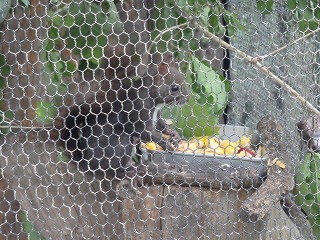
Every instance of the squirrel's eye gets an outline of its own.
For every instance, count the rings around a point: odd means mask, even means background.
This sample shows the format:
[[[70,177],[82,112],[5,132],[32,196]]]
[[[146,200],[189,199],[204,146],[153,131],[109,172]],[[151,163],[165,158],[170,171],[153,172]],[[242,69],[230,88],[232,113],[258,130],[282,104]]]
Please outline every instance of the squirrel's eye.
[[[177,85],[172,85],[171,87],[171,91],[174,92],[175,92],[179,90],[179,86]]]

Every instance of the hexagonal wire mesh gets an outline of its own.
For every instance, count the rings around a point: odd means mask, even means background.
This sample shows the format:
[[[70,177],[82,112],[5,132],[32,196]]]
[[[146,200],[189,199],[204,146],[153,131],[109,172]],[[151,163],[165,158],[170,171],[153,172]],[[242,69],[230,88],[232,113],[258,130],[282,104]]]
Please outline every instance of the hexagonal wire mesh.
[[[319,155],[314,151],[308,151],[308,147],[317,150],[318,119],[306,118],[319,115],[319,35],[320,7],[317,0],[304,0],[218,1],[167,0],[153,1],[135,0],[113,1],[64,0],[46,1],[9,1],[0,2],[1,34],[0,74],[1,88],[1,142],[0,239],[319,239]],[[303,143],[296,124],[303,118],[299,126],[308,144]]]

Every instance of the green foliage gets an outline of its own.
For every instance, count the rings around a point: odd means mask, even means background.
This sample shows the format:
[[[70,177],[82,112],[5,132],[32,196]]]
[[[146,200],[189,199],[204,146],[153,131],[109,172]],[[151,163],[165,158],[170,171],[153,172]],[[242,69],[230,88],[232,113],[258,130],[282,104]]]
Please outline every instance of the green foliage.
[[[193,92],[199,95],[199,103],[203,103],[203,104],[207,103],[213,106],[213,108],[216,113],[222,111],[226,105],[227,101],[227,93],[225,84],[225,80],[223,76],[219,74],[208,65],[204,62],[199,61],[196,57],[192,56],[191,69],[191,75],[192,82],[191,84]]]
[[[28,7],[29,5],[29,0],[19,0],[19,2],[21,2],[24,6]]]
[[[0,0],[0,23],[5,19],[8,13],[12,13],[14,10],[14,4],[12,4],[12,0]],[[19,0],[19,3],[26,7],[29,7],[29,0]]]
[[[6,83],[5,78],[9,76],[10,72],[10,68],[9,65],[6,64],[5,56],[2,54],[0,54],[0,89],[2,90],[6,85]],[[2,99],[2,91],[0,91],[0,99]]]
[[[6,79],[9,75],[10,73],[10,69],[9,65],[6,64],[5,57],[3,54],[0,54],[0,126],[7,126],[9,125],[9,121],[13,119],[13,115],[12,111],[6,110],[5,106],[5,102],[1,99],[3,99],[3,91],[6,86]],[[1,128],[0,130],[2,134],[6,134],[9,132],[9,128]]]
[[[257,3],[257,9],[263,14],[270,14],[272,12],[273,8],[273,0],[258,0]]]
[[[311,31],[317,29],[320,25],[320,6],[318,0],[287,0],[287,8],[292,11],[293,15],[292,14],[292,19],[298,26],[300,31],[305,32]],[[257,0],[257,9],[263,14],[270,14],[273,10],[274,0]]]
[[[47,65],[48,72],[53,74],[53,80],[61,82],[61,78],[70,76],[77,70],[74,61],[62,59],[69,56],[63,56],[60,51],[63,47],[69,50],[75,55],[78,56],[81,60],[87,62],[84,64],[94,69],[98,67],[103,56],[104,48],[107,43],[107,36],[113,31],[122,29],[122,25],[119,20],[117,11],[113,1],[91,2],[83,0],[76,0],[67,5],[62,2],[58,3],[55,9],[51,9],[48,13],[49,17],[49,25],[48,34],[49,38],[45,45]]]
[[[53,102],[39,102],[36,110],[37,118],[47,123],[51,122],[56,112],[56,108],[62,101],[62,96],[66,93],[68,88],[63,79],[70,77],[78,70],[83,71],[90,69],[92,70],[98,68],[103,57],[108,35],[113,31],[118,31],[123,27],[119,20],[118,14],[114,3],[110,0],[95,2],[83,0],[79,0],[71,1],[69,5],[59,0],[48,10],[48,37],[44,44],[44,53],[41,60],[45,62],[45,69],[49,80],[47,88],[47,94],[53,98]],[[81,59],[78,63],[72,58]]]
[[[28,235],[28,239],[31,240],[45,240],[45,238],[37,231],[35,229],[31,222],[27,219],[27,216],[25,212],[24,211],[20,211],[19,214],[21,219],[23,223],[23,231],[27,233]]]
[[[307,214],[309,220],[314,232],[318,239],[320,238],[320,230],[318,226],[320,225],[320,207],[319,209],[320,203],[320,153],[307,153],[304,160],[301,165],[299,170],[296,176],[296,183],[299,187],[299,191],[296,197],[296,203],[302,207],[302,208]]]
[[[50,102],[41,101],[37,102],[36,110],[37,120],[46,123],[51,123],[57,113],[57,109],[53,102]]]
[[[0,3],[0,23],[5,19],[10,9],[11,5],[11,0],[1,0]]]
[[[69,162],[70,159],[67,155],[62,149],[60,152],[59,150],[58,158],[57,158],[59,163],[65,163]]]
[[[221,35],[225,34],[224,21],[228,26],[228,34],[233,36],[235,31],[244,29],[238,20],[236,15],[226,10],[221,2],[213,0],[209,1],[179,0],[164,0],[155,2],[159,10],[152,15],[155,16],[155,28],[152,35],[154,39],[158,39],[158,35],[162,38],[155,43],[157,51],[164,52],[168,50],[175,52],[178,58],[185,58],[190,63],[185,72],[192,89],[191,99],[186,105],[177,107],[166,107],[163,111],[163,115],[167,118],[173,119],[175,126],[184,137],[188,137],[208,135],[209,136],[217,133],[216,126],[220,114],[222,114],[227,103],[228,95],[230,88],[230,82],[205,62],[198,59],[193,53],[199,49],[200,44],[210,40],[203,38],[196,38],[191,24],[183,28],[175,28],[175,26],[189,22],[184,16],[197,16],[202,27],[216,35]],[[181,55],[184,52],[191,52],[186,57]],[[169,27],[172,31],[163,33]]]
[[[182,106],[167,106],[163,109],[162,113],[164,118],[170,119],[174,119],[173,123],[173,127],[177,129],[184,138],[190,138],[196,136],[210,136],[218,134],[218,129],[216,126],[218,122],[217,115],[215,115],[210,104],[206,103],[201,103],[201,104],[197,101],[198,97],[196,94],[192,94],[190,99],[188,103]]]
[[[236,15],[225,9],[224,5],[220,1],[216,0],[207,1],[207,0],[200,1],[182,0],[163,0],[161,1],[157,1],[157,7],[161,10],[156,14],[159,18],[157,19],[155,33],[157,36],[163,30],[173,27],[188,21],[185,16],[196,16],[201,26],[213,33],[220,36],[224,35],[226,30],[223,21],[224,20],[228,27],[228,34],[232,37],[237,30],[244,30],[244,27],[240,23]],[[176,40],[181,50],[196,50],[192,48],[182,48],[182,46],[187,46],[189,41],[194,38],[194,32],[192,28],[186,27],[179,35],[180,29],[173,29],[170,40],[172,41]],[[164,40],[169,38],[170,34],[168,32],[162,39]],[[160,45],[160,49],[164,48]],[[159,47],[159,42],[156,46]],[[164,41],[162,44],[166,44]]]
[[[0,110],[0,126],[2,126],[2,128],[0,130],[2,134],[8,134],[9,132],[9,123],[13,118],[13,112],[9,110],[4,110],[6,111]],[[4,105],[4,101],[2,100],[0,100],[0,105]]]
[[[293,18],[298,25],[300,30],[300,31],[304,32],[308,32],[308,31],[317,29],[320,25],[320,6],[318,0],[288,0],[287,3],[288,8],[294,12]]]

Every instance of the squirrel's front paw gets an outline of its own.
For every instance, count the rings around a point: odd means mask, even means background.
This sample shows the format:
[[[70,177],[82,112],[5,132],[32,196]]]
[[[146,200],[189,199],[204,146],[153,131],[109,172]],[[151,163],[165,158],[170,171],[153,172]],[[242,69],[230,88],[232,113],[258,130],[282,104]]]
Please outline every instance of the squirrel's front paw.
[[[169,139],[167,144],[171,150],[175,150],[178,146],[180,141],[181,141],[181,138],[178,132],[174,130],[170,130],[170,139]]]
[[[170,152],[175,151],[173,150],[177,149],[179,143],[181,139],[181,138],[178,132],[174,130],[168,129],[164,129],[166,130],[162,131],[162,135],[159,140],[154,140],[155,142],[163,148],[163,150],[166,150]]]
[[[180,138],[170,138],[169,140],[165,141],[163,145],[160,145],[163,149],[168,151],[171,152],[175,151],[178,147],[180,140]]]

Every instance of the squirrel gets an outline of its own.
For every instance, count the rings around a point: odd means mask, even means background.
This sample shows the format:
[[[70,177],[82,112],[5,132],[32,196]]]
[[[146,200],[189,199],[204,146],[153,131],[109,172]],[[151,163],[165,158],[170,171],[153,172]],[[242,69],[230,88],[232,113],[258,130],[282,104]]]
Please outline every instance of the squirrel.
[[[134,145],[133,136],[142,141],[153,141],[157,143],[165,150],[172,151],[180,140],[180,136],[176,131],[169,128],[165,120],[161,119],[160,109],[163,105],[174,104],[185,104],[189,99],[189,87],[183,74],[179,71],[178,64],[174,62],[172,54],[162,54],[162,62],[151,62],[146,68],[146,74],[138,79],[134,80],[125,77],[123,73],[119,74],[117,65],[114,69],[114,75],[110,78],[110,67],[115,62],[110,62],[112,58],[106,59],[103,65],[106,77],[99,82],[98,86],[92,87],[93,90],[75,95],[75,104],[70,106],[61,116],[63,120],[60,135],[65,147],[72,154],[72,160],[79,162],[80,169],[93,171],[96,175],[101,171],[104,177],[122,179],[126,177],[135,178],[137,174],[143,175],[145,170],[126,166],[131,158]],[[162,134],[169,135],[169,140],[163,139]]]
[[[297,124],[298,128],[298,130],[301,134],[304,141],[307,145],[309,149],[315,152],[320,152],[320,117],[307,117],[309,118],[304,118]]]

